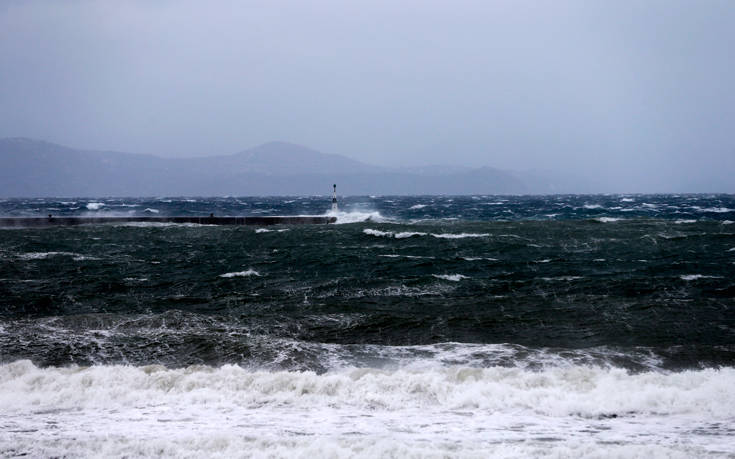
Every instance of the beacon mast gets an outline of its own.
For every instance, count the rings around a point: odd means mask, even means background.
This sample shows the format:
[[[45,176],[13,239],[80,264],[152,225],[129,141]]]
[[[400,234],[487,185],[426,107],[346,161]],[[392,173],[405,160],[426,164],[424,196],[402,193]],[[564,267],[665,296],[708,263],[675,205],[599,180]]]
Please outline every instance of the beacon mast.
[[[336,184],[333,185],[334,190],[333,191],[332,204],[331,211],[334,212],[338,212],[338,208],[336,192]]]

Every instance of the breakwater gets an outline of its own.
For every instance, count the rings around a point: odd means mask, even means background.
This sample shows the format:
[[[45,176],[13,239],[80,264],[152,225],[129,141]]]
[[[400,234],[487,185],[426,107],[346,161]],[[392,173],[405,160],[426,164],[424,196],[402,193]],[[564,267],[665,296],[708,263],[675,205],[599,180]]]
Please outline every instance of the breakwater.
[[[218,217],[214,216],[202,217],[193,216],[177,217],[150,217],[146,216],[118,217],[59,217],[49,216],[47,217],[0,217],[0,227],[29,227],[66,226],[92,224],[124,223],[137,222],[166,223],[221,225],[240,225],[267,226],[279,224],[293,225],[308,224],[327,224],[336,222],[336,217],[324,216],[276,216]]]

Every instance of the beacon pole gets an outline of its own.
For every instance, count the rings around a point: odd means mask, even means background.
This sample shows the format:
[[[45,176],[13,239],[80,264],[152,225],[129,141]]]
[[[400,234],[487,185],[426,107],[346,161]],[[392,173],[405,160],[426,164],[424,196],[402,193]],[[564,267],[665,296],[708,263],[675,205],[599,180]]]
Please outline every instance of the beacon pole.
[[[333,188],[332,207],[332,209],[331,207],[332,212],[338,212],[338,208],[336,192],[336,183],[335,185],[334,183]]]

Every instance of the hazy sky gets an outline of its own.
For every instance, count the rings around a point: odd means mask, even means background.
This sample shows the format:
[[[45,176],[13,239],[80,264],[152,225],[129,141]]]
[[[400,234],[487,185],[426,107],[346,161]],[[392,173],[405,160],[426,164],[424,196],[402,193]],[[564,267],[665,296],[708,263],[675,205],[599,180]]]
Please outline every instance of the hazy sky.
[[[687,180],[735,182],[735,79],[735,0],[430,1],[203,1],[173,0],[110,1],[56,0],[3,0],[0,4],[0,137],[25,136],[82,148],[107,149],[172,156],[228,154],[271,140],[286,140],[376,164],[391,165],[444,163],[569,172],[640,189],[642,183],[677,183]]]

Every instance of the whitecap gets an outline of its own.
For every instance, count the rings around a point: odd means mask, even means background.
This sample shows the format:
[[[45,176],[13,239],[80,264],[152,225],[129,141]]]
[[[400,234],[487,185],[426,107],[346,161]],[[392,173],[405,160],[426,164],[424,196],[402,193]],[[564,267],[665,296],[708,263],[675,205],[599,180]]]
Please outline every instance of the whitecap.
[[[427,207],[427,205],[425,204],[417,204],[410,207],[408,208],[411,209],[421,209]]]
[[[415,236],[424,236],[428,233],[416,232],[401,232],[397,233],[388,231],[382,231],[368,228],[363,230],[363,233],[369,235],[380,237],[397,238],[395,239],[409,238]]]
[[[687,224],[696,223],[697,221],[698,220],[690,219],[679,219],[681,220],[677,220],[673,223],[678,224]]]
[[[159,210],[152,208],[146,208],[144,211],[144,212],[149,213],[159,213]]]
[[[435,234],[433,233],[430,235],[436,238],[452,239],[471,238],[488,237],[491,236],[487,233],[463,233],[455,234],[447,233]]]
[[[603,208],[603,206],[599,204],[585,204],[583,207],[586,209],[598,209]]]
[[[387,232],[373,229],[369,228],[367,228],[363,230],[364,235],[365,234],[370,235],[378,237],[392,237],[394,233],[392,232]]]
[[[88,204],[87,202],[86,208],[89,210],[98,210],[102,207],[106,205],[105,204],[100,202],[89,202]]]
[[[712,279],[723,278],[720,276],[716,276],[697,274],[691,274],[687,275],[682,275],[679,277],[683,280],[687,281],[691,281],[701,279]]]
[[[594,220],[601,222],[602,223],[618,222],[616,221],[624,220],[622,218],[608,217],[599,217]]]
[[[571,281],[580,279],[584,278],[581,276],[560,276],[556,277],[543,277],[541,278],[542,280],[551,282],[554,281]]]
[[[425,236],[426,234],[427,233],[417,232],[398,232],[400,233],[395,233],[394,236],[396,239],[411,238],[409,237],[420,236]]]
[[[357,211],[345,212],[340,211],[338,212],[328,212],[325,216],[336,217],[337,219],[336,224],[346,224],[364,222],[375,222],[379,223],[389,221],[376,211],[372,212],[361,212]]]
[[[459,274],[433,274],[433,278],[434,277],[445,280],[454,282],[458,282],[463,279],[467,279],[470,277]]]
[[[219,276],[219,277],[226,278],[238,277],[261,276],[258,272],[252,269],[249,269],[245,271],[235,272],[231,272],[220,275]]]
[[[50,252],[32,252],[20,254],[18,256],[19,259],[26,260],[33,260],[46,259],[51,257],[60,256],[67,256],[72,257],[73,261],[93,260],[97,260],[98,258],[91,257],[76,253],[70,252],[61,252],[54,251]]]

